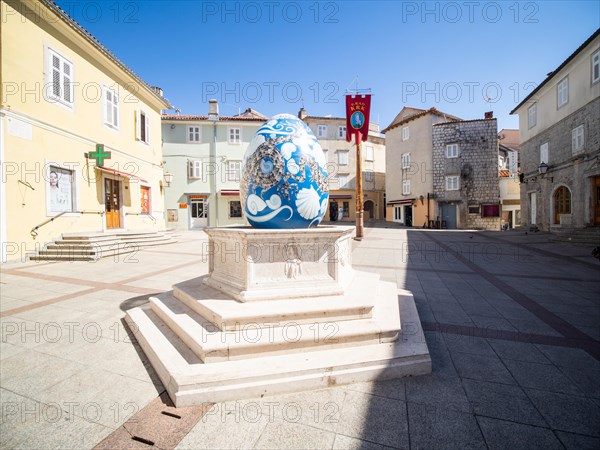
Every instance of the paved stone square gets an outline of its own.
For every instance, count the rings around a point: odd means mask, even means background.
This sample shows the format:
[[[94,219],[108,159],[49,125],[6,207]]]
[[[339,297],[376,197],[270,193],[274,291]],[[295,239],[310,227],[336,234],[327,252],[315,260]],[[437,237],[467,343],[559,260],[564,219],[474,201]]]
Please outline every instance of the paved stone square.
[[[170,290],[171,285],[207,272],[207,260],[201,255],[208,239],[203,232],[179,232],[177,243],[92,262],[31,262],[4,264],[1,270],[0,419],[0,448],[52,449],[57,448],[179,448],[183,449],[266,448],[346,449],[409,448],[544,448],[600,449],[600,263],[591,256],[591,248],[551,242],[551,234],[511,232],[473,232],[407,229],[380,223],[366,228],[364,241],[354,243],[353,262],[355,269],[379,273],[381,277],[413,292],[422,323],[403,323],[403,333],[414,333],[422,326],[431,354],[434,372],[428,376],[334,387],[317,391],[189,408],[172,408],[159,380],[122,320],[125,310],[144,302],[149,295]]]

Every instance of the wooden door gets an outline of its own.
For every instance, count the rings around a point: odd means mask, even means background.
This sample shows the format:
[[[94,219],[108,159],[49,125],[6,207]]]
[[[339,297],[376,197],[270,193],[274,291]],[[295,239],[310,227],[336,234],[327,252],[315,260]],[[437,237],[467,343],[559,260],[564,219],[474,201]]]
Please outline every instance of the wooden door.
[[[106,224],[107,228],[121,228],[120,215],[120,181],[106,178],[104,182],[105,194],[105,206]]]
[[[600,225],[600,176],[596,176],[594,179],[593,191],[594,197],[594,222],[593,220],[594,225]]]

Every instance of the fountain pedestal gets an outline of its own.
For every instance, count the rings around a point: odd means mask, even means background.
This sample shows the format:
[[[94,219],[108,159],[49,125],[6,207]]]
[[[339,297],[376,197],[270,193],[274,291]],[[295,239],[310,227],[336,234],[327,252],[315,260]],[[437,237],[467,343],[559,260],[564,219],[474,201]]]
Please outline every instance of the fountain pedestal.
[[[215,228],[206,230],[210,240],[202,253],[209,259],[209,274],[173,286],[173,291],[150,299],[149,304],[127,311],[126,320],[176,406],[225,401],[313,389],[334,385],[431,373],[431,362],[412,294],[380,279],[377,274],[353,270],[351,254],[354,227],[320,227],[311,229],[283,230],[259,230],[251,228]]]

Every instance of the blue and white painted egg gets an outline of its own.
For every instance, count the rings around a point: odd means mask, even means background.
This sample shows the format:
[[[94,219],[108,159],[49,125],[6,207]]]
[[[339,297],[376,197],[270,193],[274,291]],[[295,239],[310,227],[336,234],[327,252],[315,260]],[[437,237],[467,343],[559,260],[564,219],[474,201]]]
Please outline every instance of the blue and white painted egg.
[[[308,228],[317,226],[323,218],[328,204],[328,178],[325,155],[317,139],[307,125],[301,119],[289,114],[279,114],[261,126],[250,143],[244,157],[240,193],[246,219],[255,228],[285,229],[296,228]]]

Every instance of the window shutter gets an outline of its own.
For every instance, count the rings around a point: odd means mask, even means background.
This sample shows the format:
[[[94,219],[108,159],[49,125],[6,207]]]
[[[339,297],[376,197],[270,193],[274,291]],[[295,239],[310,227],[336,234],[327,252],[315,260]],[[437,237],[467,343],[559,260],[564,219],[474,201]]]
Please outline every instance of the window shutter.
[[[141,112],[137,109],[134,113],[135,129],[135,136],[136,140],[141,140]]]
[[[113,107],[112,105],[113,111],[113,124],[116,128],[117,127],[119,126],[118,107],[118,99],[119,101],[118,95],[116,91],[112,91]]]
[[[150,123],[148,114],[146,114],[144,115],[145,121],[145,135],[146,139],[145,142],[149,144],[150,142],[150,136],[149,123]]]
[[[188,160],[188,178],[194,178],[194,163],[192,160]]]

